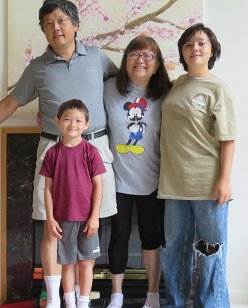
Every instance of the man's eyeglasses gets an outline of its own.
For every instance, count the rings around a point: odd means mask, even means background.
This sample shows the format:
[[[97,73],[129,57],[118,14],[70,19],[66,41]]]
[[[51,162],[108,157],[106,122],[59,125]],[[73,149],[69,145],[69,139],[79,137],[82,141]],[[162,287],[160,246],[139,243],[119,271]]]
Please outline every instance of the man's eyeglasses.
[[[140,56],[141,57],[143,61],[148,62],[153,61],[151,60],[156,59],[156,56],[154,54],[147,52],[141,53],[134,51],[133,52],[129,52],[127,56],[128,58],[129,59],[134,60],[138,60]]]

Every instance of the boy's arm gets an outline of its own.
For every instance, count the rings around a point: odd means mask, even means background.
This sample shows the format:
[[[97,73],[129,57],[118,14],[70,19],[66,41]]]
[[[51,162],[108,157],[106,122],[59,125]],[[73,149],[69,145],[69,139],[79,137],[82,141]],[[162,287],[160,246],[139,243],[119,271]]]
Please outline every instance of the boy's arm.
[[[60,239],[62,238],[61,234],[62,230],[59,225],[57,221],[54,219],[53,212],[53,202],[52,195],[53,185],[53,181],[51,178],[47,177],[45,177],[45,196],[44,194],[45,201],[46,215],[47,221],[47,225],[49,233],[53,236]]]
[[[99,219],[100,211],[102,200],[103,185],[102,184],[102,175],[100,174],[98,175],[93,177],[92,180],[93,184],[92,201],[92,209],[91,214],[87,222],[85,227],[84,232],[87,232],[87,237],[92,237],[98,232],[99,224]]]
[[[1,123],[5,120],[9,118],[16,110],[20,105],[20,103],[11,96],[9,95],[4,98],[4,99],[0,101],[0,123]]]
[[[231,186],[230,182],[231,178],[231,171],[234,153],[234,142],[235,141],[232,140],[228,141],[222,141],[220,142],[221,152],[221,164],[220,177],[215,187],[214,194],[214,199],[218,201],[217,205],[221,205],[227,202],[231,199]]]

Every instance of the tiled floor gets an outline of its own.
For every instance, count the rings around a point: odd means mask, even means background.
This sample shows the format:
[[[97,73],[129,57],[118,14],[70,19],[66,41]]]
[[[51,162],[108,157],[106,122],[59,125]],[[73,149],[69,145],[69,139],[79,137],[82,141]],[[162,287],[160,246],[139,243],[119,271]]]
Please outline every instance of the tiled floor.
[[[124,303],[123,308],[141,308],[145,301],[146,292],[147,286],[144,281],[135,281],[135,285],[132,284],[132,281],[125,281],[124,286]],[[111,289],[111,285],[109,281],[98,281],[97,284],[93,285],[93,290],[101,290],[101,300],[92,300],[91,308],[106,308],[110,300]],[[246,304],[231,304],[231,308],[248,308],[248,303]],[[160,290],[160,294],[162,294],[161,303],[162,308],[165,304],[165,298],[163,298],[164,290],[163,284]]]
[[[128,280],[124,280],[123,288],[124,298],[124,303],[123,308],[141,308],[145,301],[147,286],[147,282],[144,280],[134,280],[136,281]],[[93,290],[100,291],[100,299],[96,299],[91,301],[91,308],[106,308],[109,304],[111,292],[111,284],[110,280],[94,280],[93,286]],[[160,301],[161,307],[164,307],[166,303],[165,296],[163,281],[161,281],[160,288]],[[248,304],[238,304],[231,304],[231,308],[248,308]],[[194,306],[190,305],[186,308],[191,308]],[[39,305],[35,305],[36,308]]]
[[[144,302],[144,300],[142,299],[128,299],[130,300],[125,300],[125,302],[123,306],[123,308],[140,308],[143,306]],[[91,308],[100,308],[107,307],[109,300],[105,299],[103,300],[96,300],[92,301],[92,303]],[[231,308],[248,308],[248,304],[231,304]],[[163,299],[161,302],[161,307],[163,307]]]

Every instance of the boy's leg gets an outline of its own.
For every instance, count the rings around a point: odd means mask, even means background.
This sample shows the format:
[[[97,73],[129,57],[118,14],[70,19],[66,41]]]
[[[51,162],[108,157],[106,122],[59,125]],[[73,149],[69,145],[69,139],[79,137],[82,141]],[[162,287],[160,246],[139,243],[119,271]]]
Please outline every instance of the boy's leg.
[[[92,287],[93,277],[93,272],[92,261],[93,260],[90,259],[86,260],[78,260],[77,263],[79,271],[79,281],[80,291],[80,295],[77,299],[77,307],[80,308],[84,308],[88,307],[90,299],[90,292]]]
[[[66,308],[76,308],[76,304],[74,288],[75,282],[75,271],[74,273],[75,265],[73,264],[63,264],[62,267],[62,281],[64,292],[64,297],[66,304]]]
[[[89,296],[92,286],[93,279],[93,275],[92,260],[90,259],[88,260],[78,260],[77,262],[79,270],[79,280],[80,292],[80,296]]]
[[[194,246],[196,262],[199,267],[199,277],[197,282],[195,304],[196,307],[204,307],[208,308],[217,307],[223,307],[227,308],[230,307],[227,284],[226,281],[226,261],[227,239],[227,229],[228,207],[228,203],[218,207],[213,199],[208,201],[193,201],[193,205],[196,222],[196,231],[197,237]]]
[[[92,237],[88,238],[86,232],[84,232],[86,222],[79,222],[80,226],[77,235],[77,264],[79,272],[80,295],[77,299],[77,307],[83,308],[88,306],[90,299],[90,292],[92,287],[93,277],[93,260],[100,256],[100,252],[99,239],[98,234]]]
[[[72,222],[64,221],[58,223],[63,231],[63,238],[58,240],[58,247],[57,251],[58,257],[58,263],[62,264],[62,281],[64,292],[64,297],[66,304],[66,308],[72,308],[76,307],[75,289],[75,267],[77,259],[77,246],[78,248],[77,241],[78,234],[80,227],[81,222]]]

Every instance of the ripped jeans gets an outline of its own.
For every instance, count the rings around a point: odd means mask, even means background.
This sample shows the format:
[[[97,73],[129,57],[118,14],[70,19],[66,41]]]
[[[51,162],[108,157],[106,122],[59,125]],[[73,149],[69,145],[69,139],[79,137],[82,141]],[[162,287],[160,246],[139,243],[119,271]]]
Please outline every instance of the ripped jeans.
[[[167,303],[166,307],[177,307],[183,308],[187,307],[187,301],[192,285],[193,272],[195,262],[198,266],[197,277],[194,282],[195,291],[193,308],[230,308],[226,276],[227,227],[228,209],[228,203],[217,208],[215,200],[166,200],[165,215],[165,233],[166,247],[161,252],[161,264],[164,272]]]

